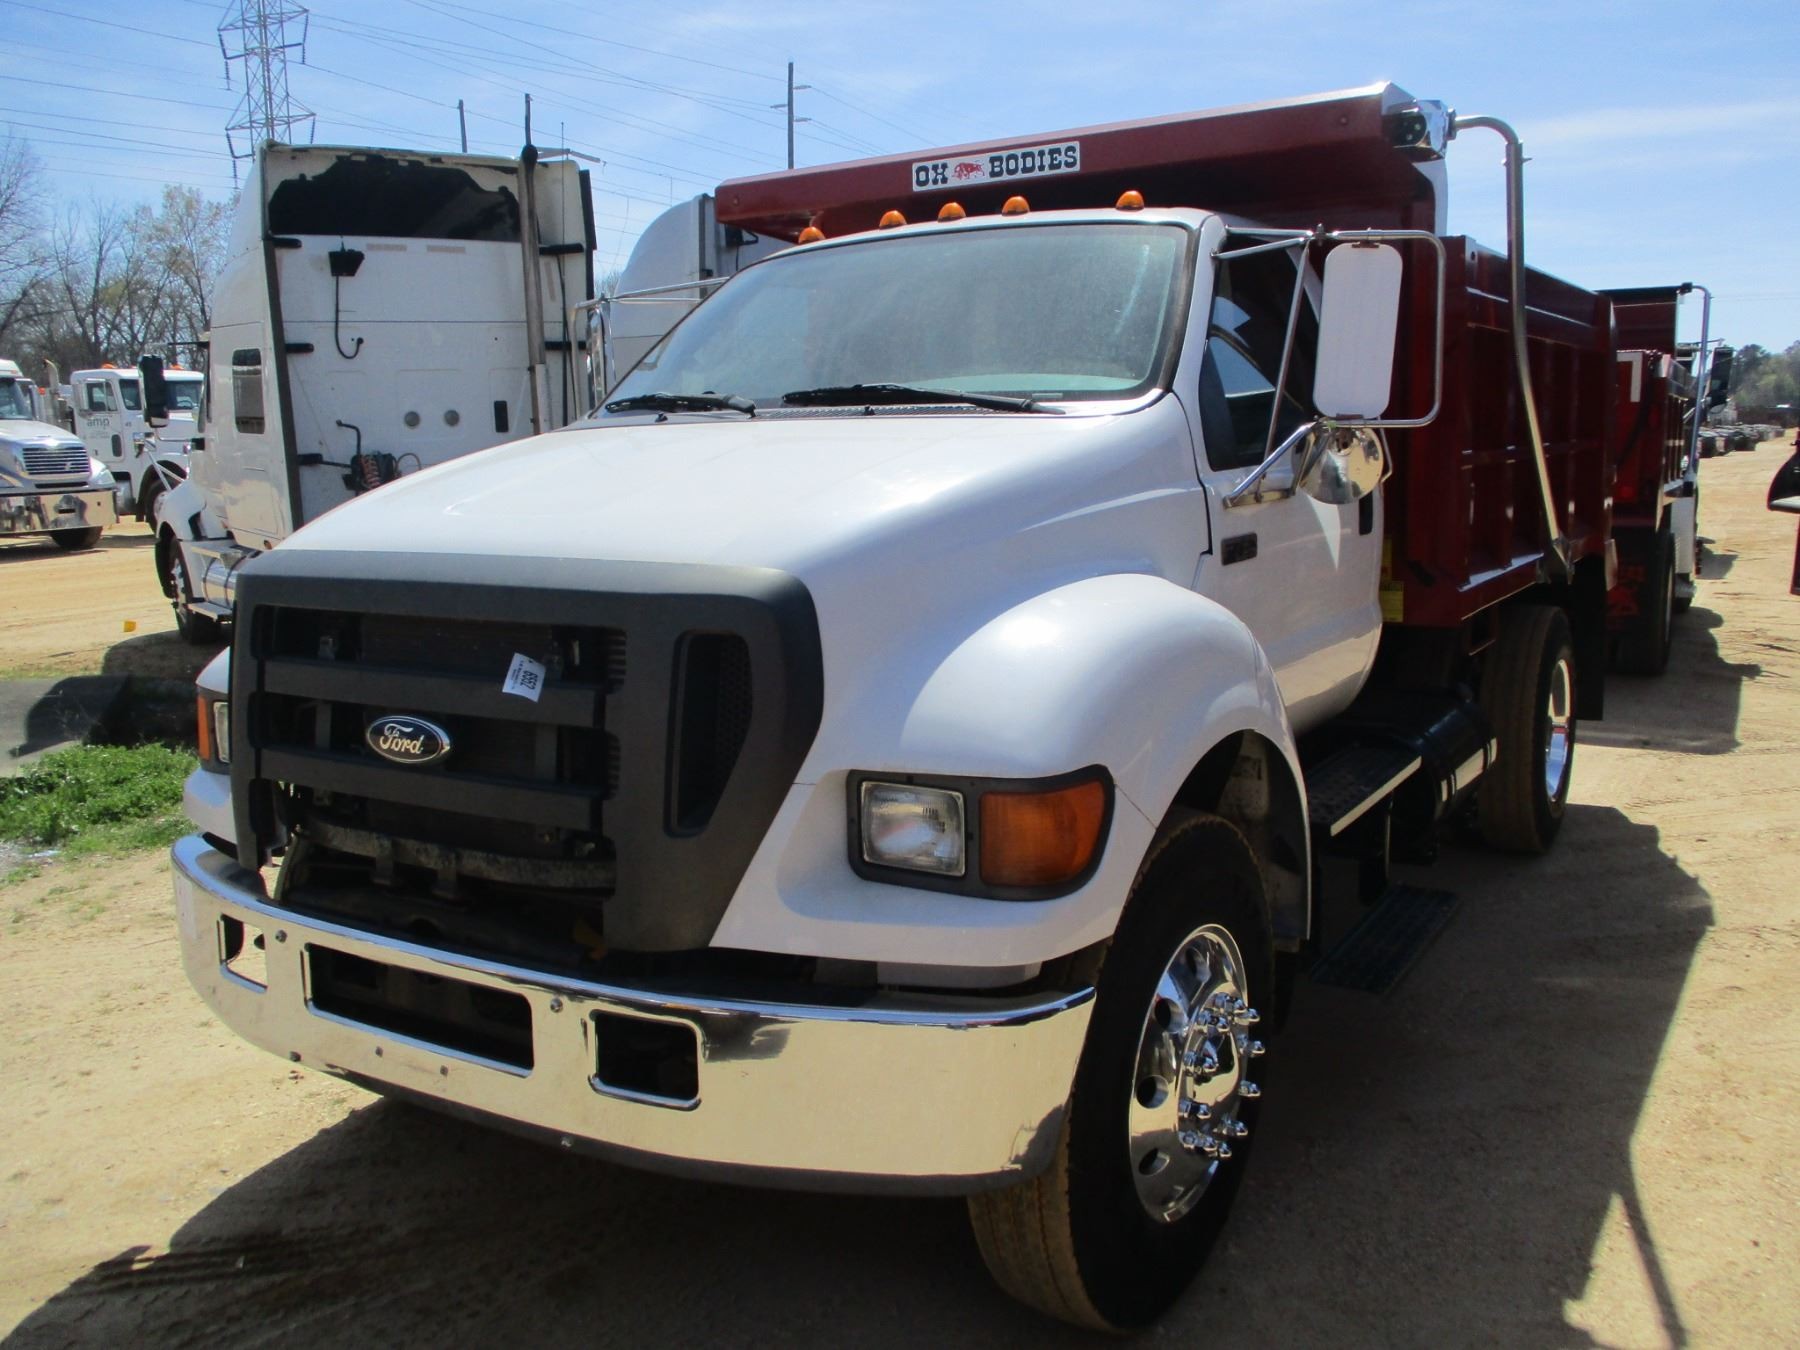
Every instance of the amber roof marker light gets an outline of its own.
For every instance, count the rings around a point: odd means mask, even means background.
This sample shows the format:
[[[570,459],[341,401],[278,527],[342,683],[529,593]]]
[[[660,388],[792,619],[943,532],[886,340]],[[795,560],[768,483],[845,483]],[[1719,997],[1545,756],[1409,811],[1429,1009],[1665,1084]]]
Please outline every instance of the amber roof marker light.
[[[1029,204],[1023,196],[1015,195],[1008,198],[1001,209],[1001,216],[1015,216],[1029,213],[1030,209]]]
[[[944,204],[939,210],[936,220],[943,222],[961,220],[966,218],[967,212],[959,203],[952,201]]]
[[[797,243],[803,245],[822,241],[825,237],[824,233],[817,225],[808,225],[798,236]]]
[[[903,214],[896,209],[889,209],[880,219],[878,229],[890,229],[904,226],[907,222]]]
[[[1116,209],[1122,211],[1142,211],[1145,207],[1145,202],[1141,193],[1135,190],[1127,190],[1120,195],[1115,204]]]

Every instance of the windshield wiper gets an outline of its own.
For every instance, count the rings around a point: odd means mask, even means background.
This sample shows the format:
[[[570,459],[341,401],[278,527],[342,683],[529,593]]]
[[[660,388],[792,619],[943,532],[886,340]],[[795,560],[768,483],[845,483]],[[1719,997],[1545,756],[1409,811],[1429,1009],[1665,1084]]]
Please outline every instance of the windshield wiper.
[[[689,394],[681,393],[653,392],[614,400],[605,404],[605,411],[615,413],[642,410],[667,411],[705,411],[732,410],[755,416],[756,403],[739,395],[722,396],[710,393]]]
[[[888,383],[858,383],[790,391],[782,396],[783,404],[793,406],[887,406],[909,404],[961,404],[1001,411],[1032,413],[1051,413],[1059,410],[1039,405],[1034,398],[1024,398]]]

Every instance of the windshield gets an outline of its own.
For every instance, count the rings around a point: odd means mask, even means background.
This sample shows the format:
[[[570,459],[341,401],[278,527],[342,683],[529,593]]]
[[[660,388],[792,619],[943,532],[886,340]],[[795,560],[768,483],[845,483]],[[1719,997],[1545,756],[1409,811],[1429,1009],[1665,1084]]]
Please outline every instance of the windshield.
[[[33,409],[25,387],[21,381],[14,379],[0,379],[0,419],[33,419]]]
[[[169,377],[167,384],[168,410],[172,413],[196,413],[201,405],[203,390],[203,380],[198,378],[177,379]]]
[[[609,395],[608,402],[654,393],[740,395],[764,407],[779,406],[786,393],[860,384],[891,384],[1052,400],[1113,399],[1135,396],[1156,383],[1186,268],[1186,231],[1175,225],[1095,223],[962,230],[797,250],[745,271],[673,329]]]

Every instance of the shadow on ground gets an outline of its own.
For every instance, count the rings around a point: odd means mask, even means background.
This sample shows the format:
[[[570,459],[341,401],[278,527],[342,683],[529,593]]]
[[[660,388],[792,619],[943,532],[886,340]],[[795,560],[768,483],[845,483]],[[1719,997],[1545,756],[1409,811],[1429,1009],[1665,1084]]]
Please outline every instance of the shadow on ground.
[[[1704,890],[1659,849],[1657,832],[1607,807],[1572,807],[1558,854],[1524,862],[1452,849],[1428,878],[1463,895],[1458,918],[1399,988],[1384,998],[1302,984],[1288,1029],[1271,1049],[1257,1159],[1228,1232],[1206,1271],[1154,1336],[1196,1344],[1231,1326],[1234,1344],[1588,1344],[1564,1311],[1584,1291],[1597,1238],[1614,1204],[1639,1219],[1629,1144],[1711,907]],[[1096,1344],[1010,1304],[988,1284],[958,1203],[785,1194],[665,1179],[567,1155],[393,1103],[372,1103],[226,1190],[178,1230],[166,1254],[127,1244],[30,1315],[7,1345],[260,1341],[425,1344]],[[1653,1245],[1639,1251],[1670,1342],[1688,1338]]]
[[[222,643],[199,646],[189,644],[175,631],[136,634],[117,643],[107,650],[102,661],[102,672],[111,675],[128,675],[163,680],[179,680],[191,683],[208,662],[222,649]]]
[[[1581,743],[1619,748],[1643,748],[1708,755],[1725,754],[1739,747],[1738,728],[1744,683],[1760,678],[1764,668],[1757,662],[1728,662],[1719,650],[1717,635],[1723,621],[1717,612],[1698,604],[1676,618],[1668,670],[1663,676],[1634,676],[1608,672],[1605,720],[1582,722],[1579,731]]]

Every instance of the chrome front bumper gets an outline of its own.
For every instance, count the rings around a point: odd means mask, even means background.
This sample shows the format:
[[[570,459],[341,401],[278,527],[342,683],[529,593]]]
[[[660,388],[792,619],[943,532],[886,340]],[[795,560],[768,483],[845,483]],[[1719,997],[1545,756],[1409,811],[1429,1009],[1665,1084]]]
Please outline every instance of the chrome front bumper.
[[[0,493],[0,536],[41,533],[115,524],[118,519],[114,488],[107,488],[63,491]]]
[[[249,1041],[298,1063],[389,1090],[653,1169],[813,1188],[955,1194],[1029,1179],[1046,1165],[1054,1150],[1092,1006],[1093,989],[1011,1000],[897,994],[856,1007],[695,997],[586,982],[431,949],[280,910],[270,903],[259,878],[193,835],[175,844],[172,856],[184,964],[195,989],[226,1024]],[[312,953],[316,948],[515,995],[530,1004],[531,1067],[519,1068],[321,1011],[312,999]],[[687,1025],[698,1039],[697,1099],[679,1104],[608,1086],[598,1078],[603,1014]],[[226,962],[228,919],[264,937],[260,984]]]

